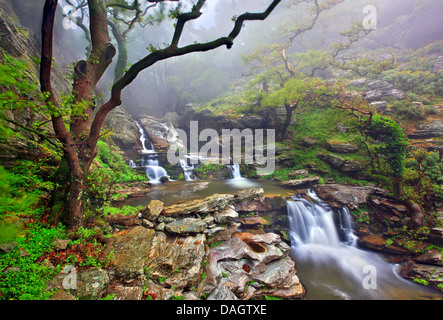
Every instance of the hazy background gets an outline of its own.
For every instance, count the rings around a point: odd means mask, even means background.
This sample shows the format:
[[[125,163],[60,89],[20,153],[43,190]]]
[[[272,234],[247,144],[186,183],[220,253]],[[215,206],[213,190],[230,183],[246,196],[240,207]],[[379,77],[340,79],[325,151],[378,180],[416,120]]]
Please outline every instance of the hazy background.
[[[160,117],[169,111],[173,111],[187,103],[205,103],[226,92],[231,86],[246,70],[241,57],[268,43],[276,42],[279,28],[298,24],[309,16],[304,5],[292,7],[287,6],[290,0],[282,2],[266,21],[247,22],[244,29],[236,40],[232,49],[228,50],[224,47],[205,53],[196,53],[163,61],[144,71],[123,93],[123,103],[133,115],[143,113]],[[330,44],[341,39],[340,31],[347,29],[352,22],[362,22],[365,15],[362,11],[366,5],[375,5],[378,13],[378,29],[358,45],[373,48],[393,47],[404,49],[417,49],[437,40],[443,40],[443,20],[441,16],[443,9],[443,0],[347,0],[331,10],[323,13],[314,28],[299,38],[294,44],[290,51],[302,51],[312,49],[327,49]],[[195,42],[208,41],[228,35],[233,25],[232,18],[244,12],[260,12],[266,8],[271,0],[210,0],[203,10],[204,14],[198,19],[187,24],[180,44],[181,46]],[[166,18],[163,22],[132,30],[127,37],[128,45],[129,63],[134,63],[148,54],[147,46],[151,45],[162,48],[171,41],[174,23]],[[85,58],[87,44],[83,32],[78,28],[66,31],[63,27],[62,7],[58,13],[55,31],[56,50],[55,55],[59,65],[69,65],[77,60]],[[14,20],[29,28],[40,37],[41,15],[37,14],[43,7],[44,0],[0,0],[0,6],[7,11]],[[113,80],[113,67],[110,67],[100,84],[100,90],[104,95],[108,94]],[[60,6],[64,5],[65,1],[60,1]]]

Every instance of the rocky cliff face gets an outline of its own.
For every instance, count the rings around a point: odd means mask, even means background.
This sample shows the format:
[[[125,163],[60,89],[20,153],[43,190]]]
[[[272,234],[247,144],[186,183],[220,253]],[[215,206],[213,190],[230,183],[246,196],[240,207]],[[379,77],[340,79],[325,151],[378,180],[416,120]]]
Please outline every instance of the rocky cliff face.
[[[39,66],[37,62],[40,56],[40,44],[36,35],[30,30],[17,25],[10,19],[4,10],[0,8],[0,62],[3,63],[6,55],[23,61],[29,67],[26,71],[26,76],[30,82],[34,84],[36,88],[39,88]],[[15,161],[19,159],[27,159],[32,160],[41,156],[42,151],[38,145],[42,139],[35,134],[22,131],[22,134],[5,141],[0,144],[0,160],[5,167],[11,167],[15,165]],[[46,116],[35,112],[30,109],[21,109],[7,111],[5,116],[14,121],[26,127],[31,127],[37,121],[44,122],[50,119]],[[53,70],[53,85],[55,93],[58,97],[63,93],[69,92],[70,84],[63,76],[61,69],[56,65]],[[46,124],[38,129],[46,131],[50,135],[52,131],[52,125]],[[19,129],[16,125],[8,124],[14,130]],[[10,90],[3,87],[0,90]]]

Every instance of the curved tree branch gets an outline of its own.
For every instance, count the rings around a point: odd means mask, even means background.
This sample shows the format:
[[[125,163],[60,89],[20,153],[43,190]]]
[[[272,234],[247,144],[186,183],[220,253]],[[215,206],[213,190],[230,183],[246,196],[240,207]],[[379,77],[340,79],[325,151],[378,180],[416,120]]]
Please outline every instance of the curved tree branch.
[[[203,43],[196,43],[179,48],[173,44],[178,42],[181,35],[181,31],[174,32],[173,43],[167,48],[155,51],[131,66],[124,76],[115,82],[112,88],[110,100],[99,108],[92,124],[89,137],[90,141],[96,140],[100,133],[100,130],[108,113],[116,107],[121,104],[121,96],[122,90],[128,86],[138,75],[142,71],[158,62],[172,57],[176,57],[195,52],[203,52],[212,50],[225,45],[229,49],[232,47],[234,39],[239,35],[243,27],[245,21],[264,20],[268,17],[282,0],[273,0],[266,10],[260,13],[245,13],[239,16],[236,20],[233,28],[230,34],[226,37],[222,37],[212,41]],[[190,20],[196,15],[205,2],[205,0],[200,0],[190,13],[181,15],[184,23]],[[197,8],[198,12],[194,11]]]

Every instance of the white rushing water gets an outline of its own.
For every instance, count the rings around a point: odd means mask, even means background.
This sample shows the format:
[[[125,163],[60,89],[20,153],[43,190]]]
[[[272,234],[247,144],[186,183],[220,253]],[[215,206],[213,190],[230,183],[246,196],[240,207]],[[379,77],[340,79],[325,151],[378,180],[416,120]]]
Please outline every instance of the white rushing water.
[[[233,187],[238,188],[252,188],[257,186],[258,184],[255,182],[249,179],[242,177],[242,176],[239,163],[233,163],[232,165],[228,165],[228,169],[229,168],[231,172],[232,178],[227,180],[227,183]]]
[[[148,139],[146,134],[143,128],[138,121],[135,121],[135,123],[138,128],[140,133],[140,137],[139,140],[141,141],[142,147],[142,153],[150,153],[155,152],[154,148],[152,144]],[[147,139],[150,144],[150,149],[146,148],[146,145]]]
[[[418,285],[412,283],[398,276],[395,270],[395,266],[384,261],[381,256],[372,252],[362,250],[357,247],[357,238],[352,229],[352,219],[348,209],[344,208],[337,213],[337,222],[335,222],[333,210],[318,198],[314,192],[308,191],[314,202],[309,201],[298,196],[287,202],[290,231],[292,254],[296,263],[296,268],[301,274],[300,278],[305,280],[308,287],[308,298],[315,299],[412,299],[417,298],[422,292]]]
[[[155,149],[152,143],[148,138],[145,131],[139,122],[135,121],[136,124],[139,130],[140,134],[140,140],[142,147],[141,153],[143,154],[140,160],[140,166],[145,167],[145,171],[151,183],[160,183],[160,179],[163,177],[169,177],[167,172],[164,168],[160,166],[158,158],[158,154]],[[132,160],[130,160],[129,165],[132,169],[133,168],[137,167],[136,163]],[[148,142],[149,144],[149,148],[145,147]]]

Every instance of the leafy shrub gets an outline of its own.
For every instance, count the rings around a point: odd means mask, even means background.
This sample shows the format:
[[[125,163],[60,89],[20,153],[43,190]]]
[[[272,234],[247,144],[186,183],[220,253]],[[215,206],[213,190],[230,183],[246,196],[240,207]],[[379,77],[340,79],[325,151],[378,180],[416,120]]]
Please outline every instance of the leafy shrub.
[[[60,271],[61,267],[51,268],[40,263],[38,259],[43,253],[52,251],[52,243],[55,239],[64,237],[64,228],[60,225],[54,228],[50,228],[41,224],[34,223],[29,227],[27,236],[23,238],[16,238],[17,246],[13,251],[0,257],[0,299],[9,300],[9,299],[20,300],[43,300],[48,298],[54,293],[46,290],[47,283]]]

